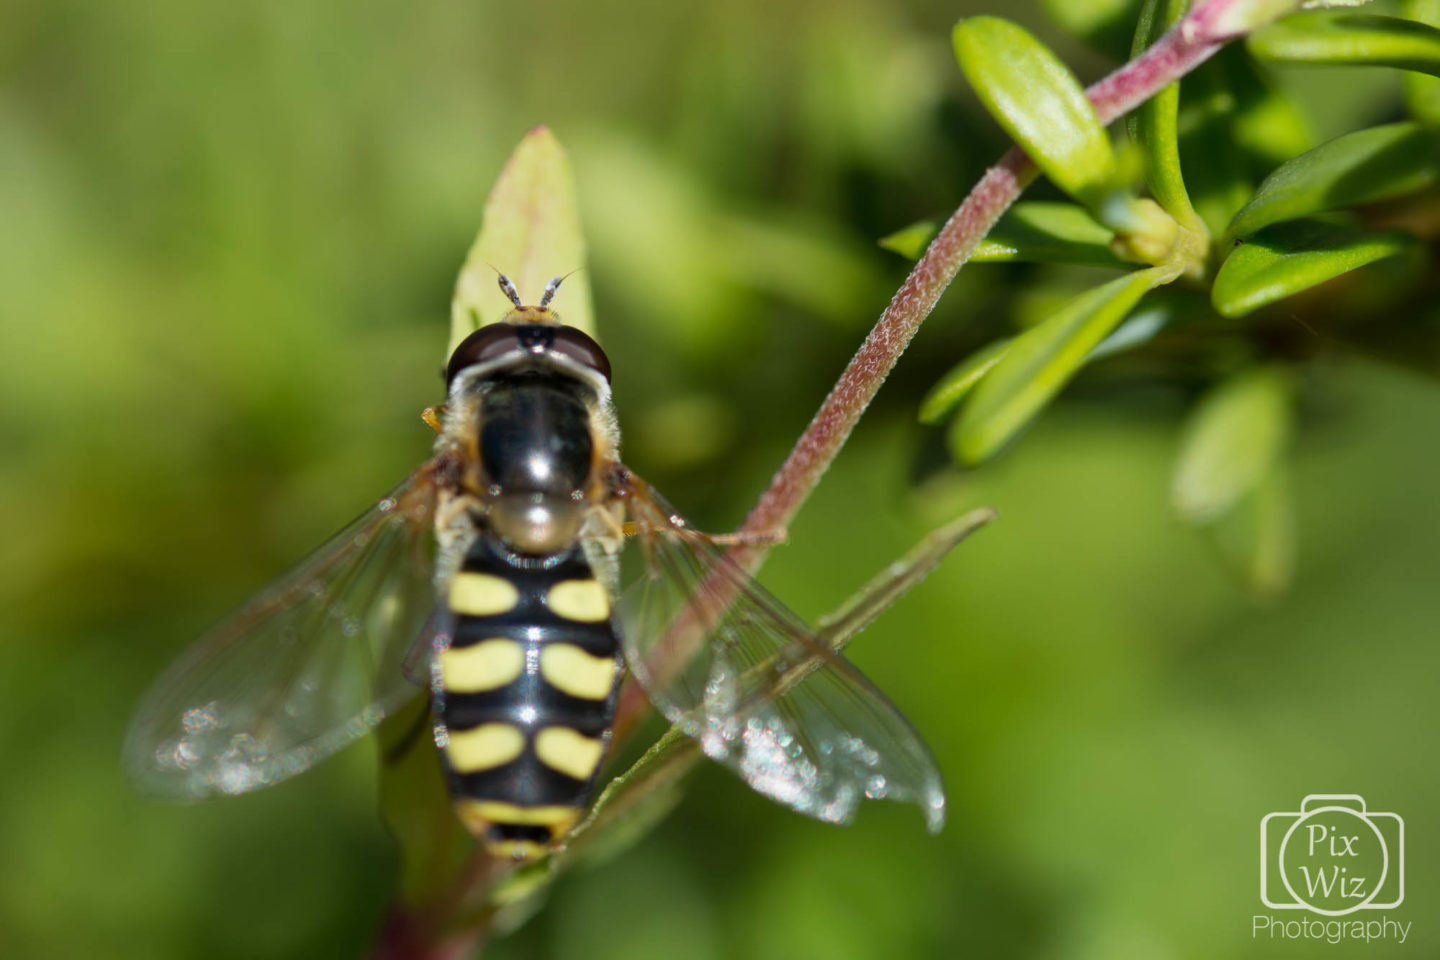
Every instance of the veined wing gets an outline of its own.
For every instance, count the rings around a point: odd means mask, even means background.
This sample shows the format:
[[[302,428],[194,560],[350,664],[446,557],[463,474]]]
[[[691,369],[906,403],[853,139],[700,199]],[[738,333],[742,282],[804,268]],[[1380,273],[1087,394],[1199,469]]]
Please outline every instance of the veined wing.
[[[943,826],[945,800],[942,782],[932,756],[911,725],[875,686],[810,627],[682,519],[641,481],[635,480],[627,502],[645,558],[645,573],[625,594],[623,640],[631,669],[656,708],[698,741],[708,756],[734,770],[757,791],[808,816],[831,822],[850,822],[862,798],[898,800],[919,805],[932,832]]]
[[[175,800],[248,792],[299,773],[362,736],[422,688],[407,678],[406,657],[422,642],[435,605],[433,527],[436,461],[432,461],[183,653],[150,688],[133,717],[125,741],[123,763],[128,777],[143,792]],[[407,671],[424,683],[428,667]]]

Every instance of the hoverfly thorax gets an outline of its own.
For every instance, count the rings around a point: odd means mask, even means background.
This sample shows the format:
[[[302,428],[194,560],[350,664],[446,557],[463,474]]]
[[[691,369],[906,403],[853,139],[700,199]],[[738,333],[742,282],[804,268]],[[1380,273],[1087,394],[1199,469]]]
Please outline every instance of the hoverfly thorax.
[[[488,527],[511,549],[530,556],[549,556],[573,543],[580,534],[596,484],[601,455],[607,447],[610,362],[598,344],[583,332],[560,324],[558,316],[545,306],[518,306],[501,320],[476,330],[456,348],[447,367],[450,394],[448,404],[456,428],[474,446],[468,485],[472,496],[483,506]]]

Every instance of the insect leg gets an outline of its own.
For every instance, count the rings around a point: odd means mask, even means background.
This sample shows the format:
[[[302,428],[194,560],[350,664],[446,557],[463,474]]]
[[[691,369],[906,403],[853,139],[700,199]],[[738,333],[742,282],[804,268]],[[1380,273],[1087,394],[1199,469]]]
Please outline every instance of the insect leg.
[[[692,531],[698,536],[718,547],[749,546],[770,546],[782,544],[788,541],[788,530],[781,529],[751,532],[736,532],[724,534],[709,534],[698,531]],[[619,533],[626,537],[637,536],[638,526],[632,521],[627,521],[620,525]]]
[[[442,417],[445,411],[445,404],[426,407],[422,412],[421,417],[424,422],[428,426],[438,434],[443,432]]]
[[[788,531],[784,527],[770,530],[748,532],[740,531],[724,534],[699,534],[715,545],[723,547],[744,546],[771,546],[785,544],[788,540]]]

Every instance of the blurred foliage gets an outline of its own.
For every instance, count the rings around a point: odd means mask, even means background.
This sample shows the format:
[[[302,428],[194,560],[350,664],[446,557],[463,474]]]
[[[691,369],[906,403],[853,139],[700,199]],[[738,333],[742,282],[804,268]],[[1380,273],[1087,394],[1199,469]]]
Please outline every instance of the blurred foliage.
[[[558,130],[576,168],[600,333],[613,359],[627,458],[706,528],[732,527],[788,448],[906,269],[873,240],[950,210],[1007,142],[956,70],[949,33],[959,15],[998,12],[982,2],[546,3],[89,4],[8,0],[0,33],[0,488],[9,528],[0,543],[0,757],[0,956],[8,958],[362,956],[394,887],[397,861],[376,816],[373,747],[359,747],[292,783],[245,798],[186,808],[155,807],[126,793],[116,762],[125,718],[144,685],[184,642],[387,488],[429,448],[418,410],[437,399],[451,285],[501,161],[536,122]],[[1256,823],[1313,791],[1351,788],[1411,820],[1407,917],[1422,918],[1440,854],[1425,818],[1440,805],[1440,777],[1418,760],[1436,723],[1436,451],[1426,440],[1438,420],[1433,185],[1399,195],[1352,192],[1322,215],[1327,227],[1416,238],[1392,255],[1234,319],[1217,314],[1207,286],[1229,247],[1202,250],[1206,281],[1180,278],[1148,294],[1013,448],[980,471],[951,463],[945,427],[914,424],[922,398],[958,361],[1029,329],[1115,275],[1074,261],[966,268],[764,575],[768,584],[808,616],[827,610],[933,525],[985,502],[1002,518],[852,645],[853,656],[931,741],[950,784],[951,824],[936,840],[905,810],[869,809],[845,831],[787,815],[720,771],[703,768],[673,816],[627,855],[563,879],[543,912],[490,950],[495,957],[923,957],[971,952],[1055,958],[1272,955],[1282,945],[1253,938]],[[1276,169],[1322,142],[1408,120],[1434,128],[1434,87],[1385,67],[1300,64],[1284,34],[1224,52],[1179,86],[1174,152],[1194,211],[1215,239]],[[1001,9],[1087,83],[1129,51],[1139,4],[1057,2]],[[1263,479],[1239,491],[1213,486],[1214,466],[1189,466],[1263,389],[1236,377],[1283,383],[1288,426],[1244,448]],[[1204,502],[1232,504],[1203,543],[1174,529],[1171,484],[1195,476]],[[1427,54],[1412,28],[1369,22],[1411,66]],[[1148,209],[1100,207],[1086,214],[1114,234]],[[1373,4],[1364,16],[1430,16],[1433,3]],[[1405,949],[1434,953],[1440,933],[1417,922]],[[1321,37],[1353,52],[1351,26],[1327,24]],[[1283,944],[1298,956],[1331,956],[1329,944]],[[1153,179],[1150,190],[1177,224],[1186,220]],[[1040,183],[1030,199],[1060,205],[1067,197]],[[1224,570],[1274,600],[1261,607]]]
[[[1051,184],[1080,205],[1020,203],[1001,222],[974,259],[1039,263],[1028,298],[1051,303],[1036,320],[1015,309],[1020,335],[995,338],[963,359],[937,382],[918,413],[922,423],[932,423],[957,406],[949,444],[958,463],[976,466],[998,454],[1089,364],[1125,364],[1133,374],[1186,379],[1220,397],[1249,397],[1268,366],[1311,364],[1335,351],[1389,352],[1398,338],[1407,344],[1399,360],[1436,374],[1440,335],[1419,313],[1434,297],[1432,259],[1423,248],[1436,232],[1425,211],[1440,204],[1434,191],[1440,143],[1427,125],[1425,90],[1409,90],[1415,120],[1359,126],[1310,149],[1301,100],[1268,78],[1264,61],[1390,67],[1434,74],[1430,49],[1440,43],[1432,4],[1395,11],[1374,4],[1376,12],[1316,11],[1281,18],[1159,93],[1129,117],[1127,131],[1152,197],[1139,196],[1123,158],[1136,155],[1114,150],[1076,79],[1039,40],[1014,23],[985,16],[963,19],[953,32],[959,65],[985,107],[1025,150]],[[1257,596],[1282,590],[1292,567],[1275,559],[1277,537],[1290,541],[1289,522],[1225,523],[1261,503],[1274,518],[1291,516],[1285,456],[1268,438],[1290,435],[1291,403],[1236,407],[1234,415],[1216,416],[1223,403],[1197,405],[1190,425],[1174,482],[1178,516],[1241,555],[1238,567]],[[1138,56],[1186,12],[1181,0],[1145,0],[1130,51]],[[1313,299],[1302,308],[1294,298],[1343,277],[1354,291],[1367,288],[1352,272],[1392,257],[1391,275],[1374,284],[1379,297]],[[1125,261],[1148,267],[1076,292],[1073,264],[1125,268]],[[1164,287],[1165,310],[1147,312],[1146,334],[1118,343],[1107,338]],[[916,252],[915,227],[890,234],[880,244],[903,254]],[[1198,113],[1207,132],[1199,139],[1185,135]],[[1201,107],[1183,94],[1198,87]],[[1252,531],[1236,541],[1235,528]]]

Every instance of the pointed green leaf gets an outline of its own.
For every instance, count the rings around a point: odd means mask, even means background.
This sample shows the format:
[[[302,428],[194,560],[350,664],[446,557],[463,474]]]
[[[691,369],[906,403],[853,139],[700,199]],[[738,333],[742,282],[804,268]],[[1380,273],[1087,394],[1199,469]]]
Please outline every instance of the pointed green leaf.
[[[881,238],[878,242],[881,247],[896,253],[911,260],[918,260],[938,231],[939,225],[934,221],[925,220],[910,225]]]
[[[1410,71],[1404,75],[1405,91],[1410,113],[1413,118],[1431,128],[1440,126],[1440,77]],[[1440,27],[1440,0],[1405,0],[1400,7],[1401,14],[1407,19],[1419,22],[1431,27]]]
[[[1380,259],[1400,253],[1415,242],[1409,235],[1399,232],[1365,233],[1351,227],[1314,221],[1302,221],[1269,227],[1235,248],[1218,271],[1212,289],[1212,305],[1225,317],[1238,317]]]
[[[1084,208],[1075,204],[1046,202],[1024,202],[1011,208],[974,252],[971,259],[977,262],[1004,262],[1008,261],[1064,263],[1114,267],[1128,266],[1111,251],[1112,231],[1101,224]]]
[[[1346,12],[1324,11],[1292,15],[1252,34],[1246,42],[1251,53],[1262,59],[1303,63],[1387,66],[1440,75],[1440,29],[1402,18]]]
[[[536,302],[550,278],[581,270],[565,282],[552,304],[565,323],[596,335],[589,281],[585,270],[585,245],[578,212],[574,179],[567,154],[547,127],[532,129],[514,150],[487,197],[481,228],[461,271],[453,294],[449,352],[476,327],[500,320],[512,307],[495,282],[497,270],[511,277],[524,303]]]
[[[949,371],[933,386],[922,402],[918,414],[919,422],[933,426],[950,413],[965,395],[998,363],[1010,346],[1011,340],[1007,338],[991,343],[972,354]]]
[[[1236,215],[1229,227],[1230,235],[1242,238],[1274,223],[1301,218],[1319,212],[1380,200],[1413,192],[1433,183],[1440,174],[1434,135],[1412,122],[1399,122],[1356,131],[1331,140],[1281,165],[1260,184],[1252,198]]]
[[[642,839],[670,813],[683,797],[683,780],[702,756],[698,743],[673,726],[630,768],[607,783],[586,815],[569,836],[558,866],[563,869],[580,862],[594,865],[610,858]]]
[[[1172,503],[1182,518],[1194,523],[1209,522],[1226,512],[1260,483],[1278,459],[1289,434],[1291,410],[1291,383],[1285,371],[1272,367],[1250,369],[1221,383],[1198,403],[1185,428],[1172,482]]]
[[[1193,229],[1200,224],[1193,208],[1182,176],[1178,140],[1179,82],[1170,84],[1134,111],[1127,120],[1130,136],[1144,148],[1147,159],[1146,178],[1151,192],[1158,203],[1182,225]],[[1132,58],[1138,56],[1153,43],[1184,14],[1189,0],[1145,0],[1137,26],[1131,52]]]
[[[1051,51],[1021,27],[1003,19],[985,16],[960,20],[952,34],[954,47],[961,69],[989,111],[1059,189],[1089,204],[1097,203],[1114,178],[1117,165],[1110,142],[1078,80]]]
[[[1087,358],[1087,363],[1135,348],[1149,341],[1161,331],[1174,317],[1173,307],[1164,305],[1135,312],[1093,349]]]
[[[1261,480],[1213,524],[1210,530],[1218,550],[1257,599],[1268,600],[1283,594],[1293,578],[1296,548],[1296,535],[1293,497],[1282,457],[1265,474]]]
[[[972,464],[989,458],[1014,436],[1082,367],[1092,349],[1113,331],[1149,289],[1174,277],[1174,273],[1157,267],[1131,273],[1081,294],[1048,319],[1013,339],[1009,350],[976,387],[950,433],[952,448],[961,460]]]

